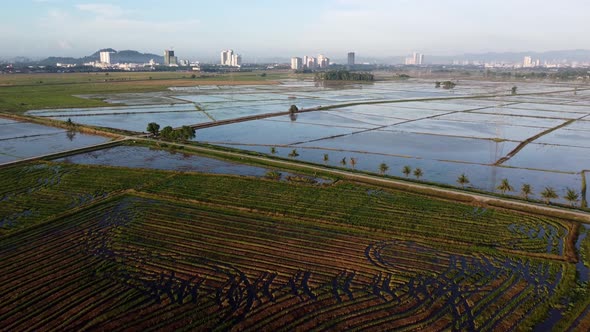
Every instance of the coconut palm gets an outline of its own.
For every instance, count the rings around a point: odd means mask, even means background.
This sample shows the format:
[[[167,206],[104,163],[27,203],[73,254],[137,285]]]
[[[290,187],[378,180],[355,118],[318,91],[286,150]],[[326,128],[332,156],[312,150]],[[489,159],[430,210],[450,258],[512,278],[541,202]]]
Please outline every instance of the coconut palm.
[[[469,178],[464,174],[466,173],[462,173],[458,178],[457,181],[464,189],[465,185],[470,183],[470,182]]]
[[[288,156],[292,158],[298,157],[299,155],[297,151],[295,150],[297,149],[293,149],[289,155]]]
[[[514,191],[514,188],[510,185],[509,180],[505,178],[506,179],[502,179],[500,185],[496,188],[499,190],[503,193],[504,195],[507,190],[509,192]]]
[[[327,164],[329,160],[329,155],[327,154],[323,154],[323,160],[326,165],[327,165]]]
[[[389,170],[389,166],[385,163],[381,163],[379,166],[379,170],[381,175],[383,175]]]
[[[545,199],[546,204],[550,204],[550,200],[552,199],[556,199],[559,197],[555,191],[552,187],[545,187],[545,189],[541,192],[541,196]]]
[[[570,188],[566,188],[566,195],[564,198],[571,203],[571,206],[574,207],[576,202],[579,200],[579,195],[575,190]]]
[[[532,188],[530,184],[526,184],[526,183],[522,185],[521,189],[521,193],[523,197],[527,200],[528,200],[528,198],[532,193]]]
[[[409,166],[404,166],[402,171],[405,176],[408,177],[409,177],[409,176],[412,172],[412,168]]]
[[[423,170],[422,172],[421,168],[416,168],[413,173],[416,178],[419,179],[423,176]]]

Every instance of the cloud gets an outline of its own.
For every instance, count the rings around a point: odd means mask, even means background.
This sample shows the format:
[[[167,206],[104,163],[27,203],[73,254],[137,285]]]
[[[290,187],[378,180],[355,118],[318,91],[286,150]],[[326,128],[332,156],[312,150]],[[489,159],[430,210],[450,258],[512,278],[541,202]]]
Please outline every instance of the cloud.
[[[120,17],[124,14],[124,10],[120,7],[115,5],[107,4],[79,4],[75,6],[78,10],[92,13],[100,17]]]
[[[184,20],[164,21],[160,20],[156,21],[138,18],[135,12],[128,11],[119,6],[91,4],[81,4],[68,11],[53,9],[48,10],[46,15],[38,21],[38,30],[44,31],[42,44],[48,49],[59,54],[71,54],[67,50],[75,50],[78,56],[85,55],[98,49],[110,47],[120,50],[131,49],[153,51],[173,46],[187,45],[187,37],[198,32],[201,26],[199,20],[194,19]],[[87,13],[93,16],[81,15]]]

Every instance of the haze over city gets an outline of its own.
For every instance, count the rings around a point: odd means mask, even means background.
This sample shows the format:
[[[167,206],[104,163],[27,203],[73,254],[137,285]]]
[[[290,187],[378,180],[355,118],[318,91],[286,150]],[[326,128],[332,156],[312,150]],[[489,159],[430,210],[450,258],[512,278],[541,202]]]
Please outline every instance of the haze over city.
[[[322,53],[339,55],[351,50],[366,56],[379,57],[406,55],[417,49],[428,55],[451,55],[492,51],[509,52],[542,51],[587,48],[585,32],[590,30],[590,24],[586,16],[590,6],[590,2],[581,0],[560,1],[558,8],[554,2],[525,0],[520,1],[494,0],[471,1],[467,0],[433,1],[379,0],[254,1],[177,1],[173,3],[155,0],[99,1],[61,0],[28,0],[4,4],[0,17],[0,30],[3,36],[0,57],[26,56],[36,58],[51,56],[82,56],[90,54],[101,48],[130,49],[157,53],[166,48],[174,48],[186,56],[206,59],[218,59],[220,50],[230,47],[240,49],[247,61],[253,61],[259,57],[289,57],[295,54]]]

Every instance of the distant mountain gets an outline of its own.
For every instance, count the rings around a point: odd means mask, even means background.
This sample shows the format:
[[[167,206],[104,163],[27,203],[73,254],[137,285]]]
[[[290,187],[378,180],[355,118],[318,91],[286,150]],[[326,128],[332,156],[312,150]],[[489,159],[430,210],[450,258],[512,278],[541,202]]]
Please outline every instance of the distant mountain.
[[[117,51],[110,48],[99,50],[93,54],[82,58],[62,57],[50,57],[39,62],[40,65],[55,65],[56,63],[81,64],[91,62],[95,62],[100,60],[100,52],[106,51],[107,52],[111,52],[111,63],[136,63],[141,64],[149,62],[152,59],[159,64],[164,62],[163,56],[147,53],[143,53],[133,50],[127,50]]]

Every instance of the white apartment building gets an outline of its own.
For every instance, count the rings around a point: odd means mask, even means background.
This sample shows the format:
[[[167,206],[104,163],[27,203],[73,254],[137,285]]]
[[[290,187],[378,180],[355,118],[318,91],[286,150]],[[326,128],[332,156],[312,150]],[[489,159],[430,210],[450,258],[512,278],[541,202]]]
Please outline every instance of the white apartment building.
[[[241,55],[234,53],[234,51],[230,49],[231,50],[225,50],[221,52],[221,65],[226,66],[236,67],[240,67],[242,63],[242,59]]]
[[[295,70],[299,70],[303,69],[303,59],[299,57],[292,57],[291,60],[291,69]]]
[[[100,52],[100,62],[102,63],[109,64],[111,63],[111,59],[110,57],[111,53],[109,52]]]
[[[320,68],[328,68],[330,64],[330,59],[326,57],[325,56],[320,54],[317,59],[317,66]]]

